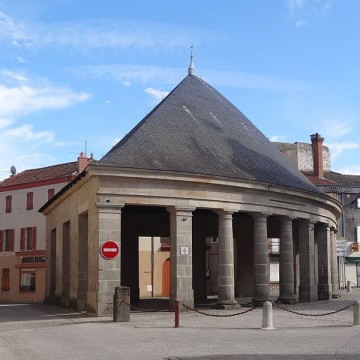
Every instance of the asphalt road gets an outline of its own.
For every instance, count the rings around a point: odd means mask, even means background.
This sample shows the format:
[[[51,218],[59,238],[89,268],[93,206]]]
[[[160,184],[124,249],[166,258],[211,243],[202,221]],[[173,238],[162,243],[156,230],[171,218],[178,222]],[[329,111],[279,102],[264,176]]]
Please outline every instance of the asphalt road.
[[[174,328],[174,313],[166,312],[132,312],[129,323],[114,323],[111,317],[91,317],[64,309],[47,305],[0,304],[0,360],[25,360],[40,359],[63,360],[74,359],[78,360],[161,359],[206,359],[285,360],[360,359],[360,326],[353,326],[353,307],[342,310],[360,298],[360,290],[356,289],[350,293],[345,293],[338,299],[307,304],[287,305],[286,309],[306,315],[295,314],[276,307],[272,308],[274,329],[262,329],[262,309],[258,308],[245,314],[228,317],[221,316],[243,312],[246,308],[233,311],[203,309],[206,314],[218,316],[208,316],[191,311],[180,314],[180,328]],[[326,314],[337,311],[325,316],[312,316]]]

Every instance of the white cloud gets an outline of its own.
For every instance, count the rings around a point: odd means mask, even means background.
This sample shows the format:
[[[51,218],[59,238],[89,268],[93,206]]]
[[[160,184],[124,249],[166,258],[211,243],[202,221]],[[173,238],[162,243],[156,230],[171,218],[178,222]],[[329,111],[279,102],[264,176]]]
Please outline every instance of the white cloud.
[[[40,111],[64,108],[71,106],[89,99],[90,95],[86,93],[78,93],[68,88],[53,86],[36,79],[36,86],[32,85],[35,81],[29,78],[27,74],[13,72],[6,69],[0,70],[0,154],[4,154],[0,159],[0,179],[9,175],[6,169],[10,169],[10,165],[14,165],[20,170],[41,166],[54,160],[49,155],[40,151],[39,150],[43,144],[59,146],[55,141],[55,134],[50,131],[37,131],[33,125],[22,122],[24,116]]]
[[[285,142],[287,138],[286,136],[282,135],[272,135],[274,136],[270,136],[269,139],[272,142]]]
[[[45,131],[41,132],[34,132],[33,130],[33,126],[28,124],[23,124],[23,125],[6,130],[3,135],[4,136],[6,137],[19,138],[23,140],[35,140],[38,142],[50,142],[53,140],[54,136],[52,132]]]
[[[337,116],[325,117],[316,123],[318,127],[320,133],[327,139],[338,139],[352,133],[354,128],[353,124],[357,122],[357,120],[344,120],[350,117],[343,115]]]
[[[109,78],[114,79],[122,83],[136,83],[148,84],[156,82],[157,84],[176,85],[187,73],[184,68],[167,68],[158,66],[123,64],[113,64],[109,65],[81,66],[67,70],[81,77]],[[302,91],[310,85],[301,80],[258,74],[250,74],[233,71],[216,71],[203,69],[201,77],[212,84],[219,86],[226,86],[242,88],[261,89],[283,91]]]
[[[332,160],[336,160],[338,158],[345,152],[351,150],[357,149],[359,148],[359,144],[351,141],[346,141],[344,142],[335,143],[329,142],[331,143],[326,142],[326,146],[328,146],[330,150]]]
[[[329,12],[332,7],[332,0],[288,0],[288,4],[289,16],[295,23],[296,27],[302,27],[307,26],[314,20],[320,18],[324,16]]]
[[[29,47],[33,48],[52,47],[58,48],[65,47],[71,47],[78,50],[101,48],[126,48],[149,49],[156,50],[166,48],[188,47],[193,41],[194,37],[199,41],[212,41],[219,36],[212,31],[185,27],[180,28],[171,24],[165,24],[153,22],[137,21],[118,21],[107,19],[67,22],[55,22],[51,24],[47,24],[38,22],[34,23],[28,23],[20,22],[4,13],[0,13],[0,26],[2,30],[0,33],[0,41],[6,42],[18,47]]]
[[[343,174],[354,175],[360,175],[360,168],[359,164],[355,164],[351,165],[348,165],[345,167],[339,169],[336,171]]]
[[[36,86],[32,85],[28,77],[24,74],[16,73],[3,69],[0,72],[1,79],[9,83],[0,85],[0,119],[13,119],[26,114],[43,110],[58,109],[68,107],[80,102],[84,102],[90,98],[90,95],[86,93],[77,93],[68,88],[54,86],[46,84],[40,84]]]
[[[158,102],[162,101],[169,93],[168,91],[156,90],[158,89],[151,88],[147,88],[143,91],[151,96]]]

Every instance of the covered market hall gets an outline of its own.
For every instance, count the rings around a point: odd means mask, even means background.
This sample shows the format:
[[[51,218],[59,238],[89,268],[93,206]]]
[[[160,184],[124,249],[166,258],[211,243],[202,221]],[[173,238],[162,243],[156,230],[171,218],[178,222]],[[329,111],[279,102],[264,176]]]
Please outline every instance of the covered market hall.
[[[94,161],[74,180],[66,186],[39,210],[46,216],[47,239],[46,299],[50,302],[100,315],[112,314],[114,289],[119,286],[128,286],[131,292],[131,304],[150,296],[168,297],[170,306],[177,300],[191,308],[211,295],[216,297],[217,306],[227,308],[237,307],[237,297],[250,297],[255,304],[268,300],[270,295],[272,257],[277,257],[278,271],[279,301],[286,303],[315,301],[329,299],[339,293],[335,239],[337,219],[341,212],[341,205],[333,198],[321,192],[232,104],[216,90],[195,74],[192,62],[187,75],[164,99],[100,160]],[[116,242],[120,253],[112,259],[105,258],[100,249],[108,241]]]

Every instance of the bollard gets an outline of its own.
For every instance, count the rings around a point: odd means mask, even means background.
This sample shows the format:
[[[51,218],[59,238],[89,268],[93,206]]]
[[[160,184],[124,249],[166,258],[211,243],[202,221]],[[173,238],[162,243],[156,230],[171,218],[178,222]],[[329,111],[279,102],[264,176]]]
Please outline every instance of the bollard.
[[[347,281],[347,292],[351,292],[351,281]]]
[[[270,301],[269,301],[265,301],[263,305],[263,310],[262,325],[262,329],[274,329],[273,326],[272,304]]]
[[[117,287],[115,288],[115,292],[113,298],[113,321],[116,322],[129,322],[130,320],[130,288],[128,287],[120,286],[122,287]]]
[[[179,326],[179,319],[180,307],[180,303],[177,299],[175,302],[175,328],[178,328]]]
[[[353,304],[353,325],[356,326],[360,325],[360,301],[356,300]]]

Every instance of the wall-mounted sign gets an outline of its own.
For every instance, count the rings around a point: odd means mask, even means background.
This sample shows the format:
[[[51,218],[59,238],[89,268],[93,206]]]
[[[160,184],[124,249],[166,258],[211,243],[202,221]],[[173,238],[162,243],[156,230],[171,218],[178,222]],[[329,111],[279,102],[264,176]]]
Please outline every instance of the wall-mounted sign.
[[[106,259],[114,259],[119,253],[119,248],[118,244],[113,241],[109,240],[102,244],[100,249],[101,253],[102,256]]]
[[[42,263],[46,262],[46,260],[45,256],[24,256],[22,257],[21,258],[21,262],[22,264],[35,263]]]
[[[189,253],[189,247],[187,246],[180,246],[180,254],[183,255],[188,255]]]

